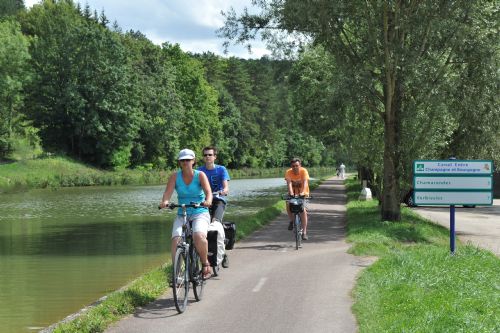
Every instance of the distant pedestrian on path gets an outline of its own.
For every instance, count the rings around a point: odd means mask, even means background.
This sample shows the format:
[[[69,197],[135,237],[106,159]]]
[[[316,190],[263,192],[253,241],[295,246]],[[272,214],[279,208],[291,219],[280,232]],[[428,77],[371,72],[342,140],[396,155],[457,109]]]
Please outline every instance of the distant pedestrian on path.
[[[339,165],[340,177],[341,179],[345,179],[345,168],[346,168],[344,164],[342,162],[340,166]]]
[[[301,160],[298,158],[293,158],[290,163],[291,163],[291,168],[286,171],[285,175],[285,179],[287,183],[288,190],[288,194],[291,196],[297,195],[309,197],[309,176],[308,172],[306,168],[301,167]],[[300,215],[303,230],[302,237],[303,241],[308,239],[307,230],[307,223],[308,225],[306,206],[303,211]],[[288,230],[293,230],[293,215],[287,202],[286,208],[289,219],[289,223]]]

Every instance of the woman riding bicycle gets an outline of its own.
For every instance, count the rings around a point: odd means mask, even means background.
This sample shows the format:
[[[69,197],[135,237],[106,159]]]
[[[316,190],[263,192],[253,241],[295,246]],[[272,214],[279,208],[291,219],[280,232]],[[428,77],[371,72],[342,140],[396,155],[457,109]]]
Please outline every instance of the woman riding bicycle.
[[[293,158],[290,162],[292,167],[286,171],[285,175],[285,179],[287,183],[288,191],[289,196],[309,196],[309,176],[308,172],[306,168],[301,167],[301,160],[298,158]],[[302,226],[302,240],[308,240],[307,229],[307,223],[308,225],[306,206],[303,211],[300,215]],[[291,211],[287,201],[287,212],[289,219],[289,223],[288,230],[293,230],[293,215]]]
[[[194,208],[187,208],[188,219],[192,222],[193,238],[195,246],[203,264],[203,276],[205,279],[211,277],[211,268],[207,256],[208,250],[207,233],[210,220],[210,216],[207,207],[210,207],[212,202],[212,194],[208,180],[204,173],[193,169],[195,162],[195,155],[193,151],[189,149],[184,149],[179,152],[178,159],[181,168],[182,169],[170,175],[160,205],[161,209],[167,207],[174,190],[177,192],[178,200],[179,204],[201,203],[200,207]],[[182,209],[179,209],[173,225],[172,232],[171,252],[173,257],[176,251],[177,245],[181,238],[182,234],[182,226],[183,222]]]

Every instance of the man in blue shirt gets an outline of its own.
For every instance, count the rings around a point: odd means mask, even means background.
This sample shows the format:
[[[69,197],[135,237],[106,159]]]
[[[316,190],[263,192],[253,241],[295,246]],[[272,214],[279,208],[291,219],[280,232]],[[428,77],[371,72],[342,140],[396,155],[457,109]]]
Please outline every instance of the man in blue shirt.
[[[213,194],[213,198],[212,202],[214,213],[214,220],[212,224],[218,232],[218,237],[217,241],[218,245],[218,264],[222,259],[222,266],[226,269],[229,265],[227,256],[225,253],[224,236],[224,229],[221,224],[223,217],[227,201],[225,197],[229,192],[229,187],[228,183],[230,179],[229,173],[224,166],[215,164],[215,161],[217,157],[217,149],[211,145],[207,147],[203,148],[203,157],[205,165],[198,168],[198,169],[206,174]]]

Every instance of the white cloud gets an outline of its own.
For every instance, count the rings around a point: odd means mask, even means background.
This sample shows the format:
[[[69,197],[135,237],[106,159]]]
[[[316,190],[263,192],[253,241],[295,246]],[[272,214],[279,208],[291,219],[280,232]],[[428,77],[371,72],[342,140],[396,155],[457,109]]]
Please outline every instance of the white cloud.
[[[164,42],[179,44],[183,50],[198,53],[209,51],[223,56],[222,39],[218,38],[215,31],[225,23],[220,11],[226,11],[232,7],[241,12],[245,6],[250,6],[250,0],[148,0],[134,1],[112,0],[78,0],[82,6],[88,5],[99,13],[103,10],[108,19],[112,24],[115,20],[124,31],[133,30],[138,30],[145,34],[151,41],[158,45]],[[257,58],[270,53],[261,41],[254,41],[251,54],[242,46],[230,46],[228,55],[246,58]],[[25,0],[25,4],[28,8],[41,1],[38,0]]]

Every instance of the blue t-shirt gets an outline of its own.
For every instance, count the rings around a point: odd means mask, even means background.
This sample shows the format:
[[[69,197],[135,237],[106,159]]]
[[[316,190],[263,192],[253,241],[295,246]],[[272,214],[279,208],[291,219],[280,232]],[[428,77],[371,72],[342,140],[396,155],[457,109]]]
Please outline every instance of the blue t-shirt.
[[[203,171],[207,176],[212,192],[215,192],[223,190],[223,181],[225,180],[229,181],[230,179],[229,173],[225,167],[220,165],[215,165],[214,169],[207,169],[204,165],[198,168],[199,171]],[[226,201],[225,198],[220,197],[224,201]]]
[[[190,204],[191,202],[200,203],[205,200],[205,194],[201,185],[199,177],[200,172],[198,170],[194,170],[194,175],[193,179],[189,185],[186,185],[182,177],[182,171],[178,171],[176,178],[175,189],[177,193],[179,204]],[[193,208],[189,207],[191,208],[187,208],[187,214],[189,215],[202,213],[208,211],[208,208],[204,207]],[[178,215],[182,215],[182,208],[179,208],[177,214]]]

